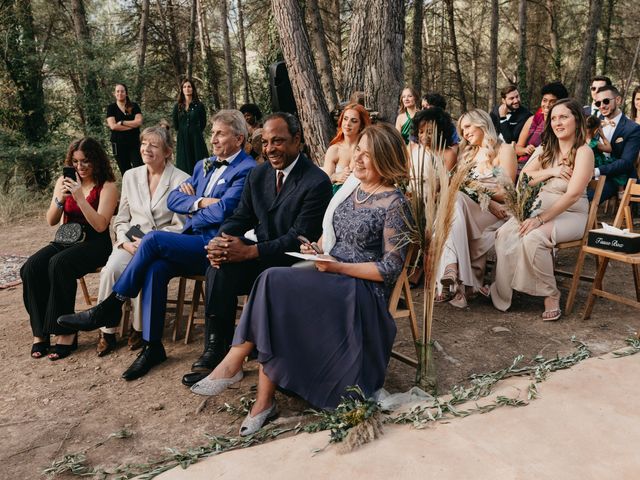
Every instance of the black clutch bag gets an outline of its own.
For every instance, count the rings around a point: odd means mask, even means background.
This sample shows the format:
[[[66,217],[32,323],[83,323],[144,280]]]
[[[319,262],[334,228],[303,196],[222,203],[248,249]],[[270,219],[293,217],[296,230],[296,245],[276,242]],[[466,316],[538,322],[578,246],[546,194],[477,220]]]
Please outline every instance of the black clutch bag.
[[[55,234],[54,243],[56,243],[65,246],[70,246],[80,242],[84,241],[86,234],[82,225],[74,222],[71,222],[60,225]]]
[[[145,233],[141,230],[139,225],[133,225],[125,234],[126,237],[132,242],[133,242],[138,238],[140,239],[144,237]]]

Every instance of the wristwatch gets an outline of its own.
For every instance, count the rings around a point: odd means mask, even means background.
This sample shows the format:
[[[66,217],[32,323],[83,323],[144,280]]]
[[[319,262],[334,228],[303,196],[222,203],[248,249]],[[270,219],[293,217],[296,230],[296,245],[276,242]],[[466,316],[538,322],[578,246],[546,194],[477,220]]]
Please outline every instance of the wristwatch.
[[[54,197],[54,202],[56,205],[58,209],[64,209],[64,203],[60,202],[57,198],[58,197]]]

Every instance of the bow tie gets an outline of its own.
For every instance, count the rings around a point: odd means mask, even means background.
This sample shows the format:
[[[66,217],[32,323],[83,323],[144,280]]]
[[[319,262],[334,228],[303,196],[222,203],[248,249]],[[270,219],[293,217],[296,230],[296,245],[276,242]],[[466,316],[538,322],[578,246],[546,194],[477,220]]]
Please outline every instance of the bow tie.
[[[609,126],[614,127],[615,127],[616,124],[614,120],[610,120],[604,119],[601,122],[603,127]]]
[[[223,166],[228,166],[229,164],[230,163],[226,160],[216,160],[212,162],[212,163],[215,168],[219,168]]]

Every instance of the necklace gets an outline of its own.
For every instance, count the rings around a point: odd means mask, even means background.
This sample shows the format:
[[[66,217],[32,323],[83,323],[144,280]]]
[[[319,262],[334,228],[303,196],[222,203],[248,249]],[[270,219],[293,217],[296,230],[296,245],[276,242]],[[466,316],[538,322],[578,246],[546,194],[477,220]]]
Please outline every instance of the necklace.
[[[383,185],[381,182],[372,192],[371,192],[366,195],[364,199],[361,200],[358,198],[360,193],[367,194],[365,193],[368,193],[361,189],[360,185],[358,185],[356,192],[355,201],[357,204],[361,204],[365,202],[380,189]]]

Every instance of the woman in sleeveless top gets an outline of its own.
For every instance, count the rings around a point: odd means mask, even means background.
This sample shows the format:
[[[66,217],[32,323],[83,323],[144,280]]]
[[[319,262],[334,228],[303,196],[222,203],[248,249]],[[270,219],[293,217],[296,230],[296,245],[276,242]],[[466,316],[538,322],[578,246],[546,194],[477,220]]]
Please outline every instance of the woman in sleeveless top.
[[[334,193],[340,188],[352,171],[351,164],[353,154],[360,134],[364,128],[371,124],[370,116],[365,108],[361,104],[351,103],[346,106],[341,113],[338,122],[338,131],[336,135],[332,140],[328,149],[325,155],[324,163],[322,168],[332,181]]]
[[[109,225],[117,204],[118,194],[109,160],[101,145],[93,138],[85,138],[73,142],[69,147],[64,165],[76,168],[76,180],[61,177],[56,181],[52,200],[46,215],[48,224],[54,226],[60,223],[79,223],[85,232],[84,240],[69,246],[52,242],[31,256],[21,268],[24,303],[30,319],[33,335],[32,358],[42,358],[50,349],[50,335],[57,335],[56,344],[49,356],[50,361],[67,357],[77,346],[77,337],[74,332],[57,325],[56,320],[60,315],[74,313],[77,279],[104,265],[112,249],[109,233]]]
[[[409,144],[409,142],[412,130],[412,120],[417,112],[417,103],[419,99],[419,95],[412,87],[405,87],[402,92],[400,98],[400,102],[399,113],[396,119],[395,125],[397,130],[400,132],[406,144]]]
[[[515,147],[516,154],[518,155],[518,170],[520,171],[532,155],[536,147],[541,144],[542,134],[549,111],[558,100],[568,97],[568,92],[562,83],[558,82],[553,82],[542,86],[541,93],[542,98],[540,107],[536,113],[526,121],[523,127]]]
[[[486,295],[487,290],[483,288],[483,282],[487,253],[493,247],[495,230],[506,221],[507,214],[502,204],[504,192],[498,180],[498,176],[503,176],[513,183],[516,175],[516,159],[513,147],[498,140],[496,131],[488,112],[476,109],[463,114],[458,121],[458,130],[462,140],[460,148],[461,161],[472,161],[474,165],[469,175],[469,179],[478,190],[486,191],[485,201],[470,191],[458,193],[456,201],[452,227],[443,252],[437,275],[439,280],[437,302],[450,300],[451,305],[461,308],[467,307],[467,296],[477,291]]]
[[[548,321],[556,320],[561,316],[560,303],[560,293],[556,285],[552,253],[555,243],[576,240],[583,236],[588,214],[588,201],[586,195],[586,188],[593,174],[594,164],[594,154],[585,142],[586,134],[585,122],[582,107],[575,100],[565,99],[557,102],[550,110],[543,135],[543,145],[522,171],[531,177],[530,184],[544,183],[539,196],[541,207],[519,225],[514,217],[498,230],[496,241],[496,277],[490,292],[494,306],[504,312],[510,307],[513,289],[532,295],[544,297],[544,312],[541,319]]]

